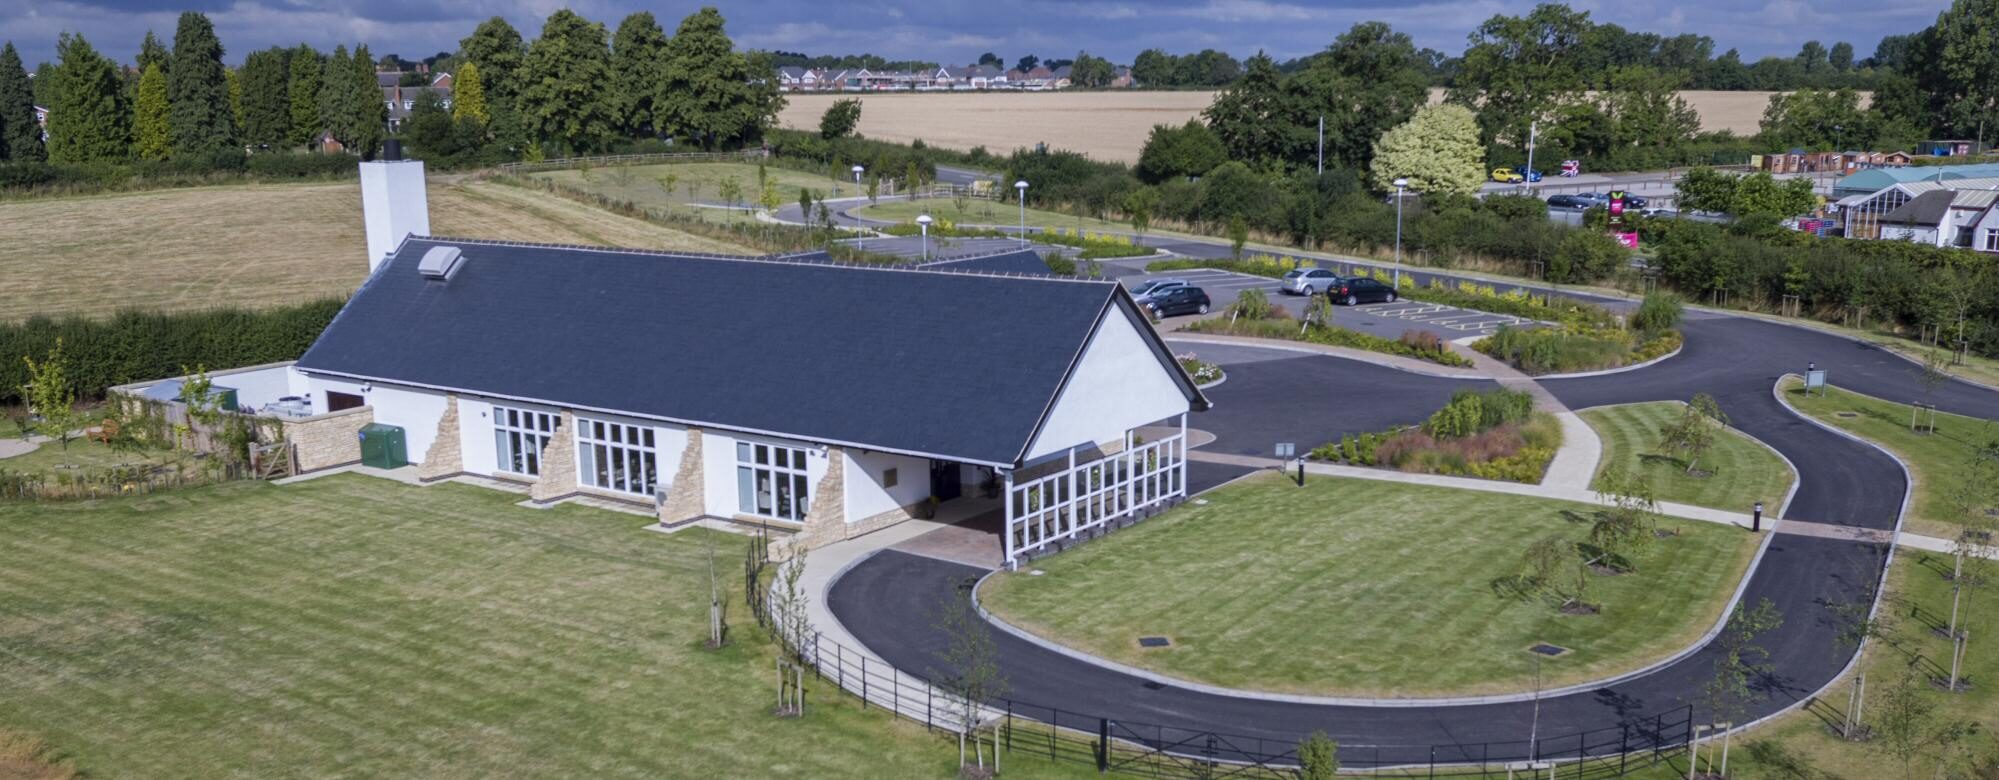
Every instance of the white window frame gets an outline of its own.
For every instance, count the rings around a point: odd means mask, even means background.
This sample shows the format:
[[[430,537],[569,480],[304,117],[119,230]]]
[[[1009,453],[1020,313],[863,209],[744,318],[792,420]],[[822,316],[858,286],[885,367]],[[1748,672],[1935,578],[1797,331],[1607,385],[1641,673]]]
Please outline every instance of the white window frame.
[[[1989,252],[1999,252],[1999,228],[1986,228],[1984,232],[1983,250]]]
[[[657,436],[654,427],[578,417],[576,428],[577,464],[579,484],[602,490],[640,496],[654,496],[659,488]]]
[[[781,445],[739,439],[736,443],[738,509],[741,514],[803,523],[810,506],[813,486],[809,471],[808,447]]]
[[[495,471],[533,477],[539,476],[539,466],[555,427],[559,425],[559,415],[555,413],[495,405],[492,409],[492,419],[495,438]],[[533,452],[527,452],[522,447],[522,442],[534,442]]]

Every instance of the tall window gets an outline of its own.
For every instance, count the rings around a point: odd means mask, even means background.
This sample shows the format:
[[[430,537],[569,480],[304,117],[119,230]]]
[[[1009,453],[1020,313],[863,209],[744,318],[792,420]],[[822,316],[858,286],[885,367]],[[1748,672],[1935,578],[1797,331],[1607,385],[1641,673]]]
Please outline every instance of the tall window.
[[[739,491],[739,508],[742,513],[803,522],[810,501],[806,454],[804,449],[743,442],[737,442]]]
[[[640,495],[653,495],[657,487],[657,460],[654,428],[579,418],[577,428],[579,478],[583,484],[603,489]]]
[[[1989,252],[1999,252],[1999,228],[1988,228],[1984,232],[1983,250]]]
[[[541,455],[549,441],[557,421],[555,414],[495,406],[493,412],[496,461],[496,467],[499,471],[538,477]]]

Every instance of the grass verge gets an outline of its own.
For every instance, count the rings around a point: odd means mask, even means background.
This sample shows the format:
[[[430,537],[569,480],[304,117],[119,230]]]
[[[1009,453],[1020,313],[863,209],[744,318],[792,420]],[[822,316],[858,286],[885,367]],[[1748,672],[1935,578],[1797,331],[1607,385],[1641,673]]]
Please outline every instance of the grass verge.
[[[1800,412],[1828,425],[1882,445],[1906,463],[1914,482],[1914,496],[1904,531],[1948,539],[1956,537],[1960,524],[1953,520],[1949,489],[1967,478],[1972,447],[1999,442],[1999,422],[1938,412],[1934,434],[1911,429],[1910,406],[1831,387],[1824,396],[1804,394],[1801,379],[1786,378],[1781,385],[1785,400]],[[1920,422],[1927,426],[1930,413],[1925,409]]]
[[[995,575],[982,590],[983,605],[1016,626],[1113,660],[1209,684],[1293,693],[1401,697],[1529,691],[1535,669],[1529,645],[1545,641],[1573,651],[1543,662],[1546,685],[1555,686],[1608,676],[1663,659],[1694,641],[1718,619],[1754,552],[1758,538],[1721,526],[1667,521],[1682,532],[1639,553],[1636,573],[1594,578],[1592,598],[1604,607],[1596,616],[1569,616],[1540,598],[1506,596],[1496,584],[1515,572],[1519,552],[1537,538],[1574,531],[1576,522],[1596,507],[1527,497],[1364,480],[1312,477],[1302,490],[1274,473],[1205,495],[1206,505],[1186,504],[1138,527],[1035,563],[1039,576],[1023,572]],[[1166,636],[1169,648],[1139,648],[1140,636]]]
[[[1658,500],[1735,511],[1748,511],[1758,500],[1765,503],[1767,512],[1775,516],[1796,477],[1789,465],[1774,450],[1731,428],[1716,436],[1712,447],[1695,465],[1705,476],[1689,474],[1685,459],[1661,454],[1662,429],[1681,415],[1686,406],[1678,402],[1658,402],[1594,408],[1578,413],[1598,433],[1604,447],[1597,474],[1598,479],[1614,464],[1622,464],[1628,473],[1650,483]]]

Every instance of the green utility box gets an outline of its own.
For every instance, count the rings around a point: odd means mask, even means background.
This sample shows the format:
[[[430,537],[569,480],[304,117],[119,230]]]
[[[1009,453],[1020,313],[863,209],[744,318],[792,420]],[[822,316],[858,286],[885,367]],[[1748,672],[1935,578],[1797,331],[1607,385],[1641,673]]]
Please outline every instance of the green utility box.
[[[401,427],[376,423],[365,426],[358,434],[363,465],[386,469],[399,468],[408,465],[405,431]]]

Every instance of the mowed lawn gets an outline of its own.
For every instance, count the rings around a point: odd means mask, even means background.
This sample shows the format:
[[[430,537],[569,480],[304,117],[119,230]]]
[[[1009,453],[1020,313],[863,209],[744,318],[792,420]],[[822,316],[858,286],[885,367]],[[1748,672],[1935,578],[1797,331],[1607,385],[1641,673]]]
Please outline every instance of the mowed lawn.
[[[1735,511],[1749,511],[1757,501],[1763,501],[1769,514],[1775,517],[1796,476],[1784,459],[1767,447],[1731,427],[1715,434],[1713,446],[1693,464],[1700,475],[1689,473],[1684,453],[1663,453],[1661,431],[1684,413],[1686,405],[1675,401],[1599,407],[1578,413],[1598,433],[1603,445],[1603,457],[1597,473],[1599,479],[1615,463],[1650,484],[1658,500]]]
[[[673,163],[653,165],[607,166],[539,172],[527,175],[651,208],[668,209],[718,222],[755,222],[753,210],[760,207],[757,165],[750,163]],[[826,176],[766,165],[765,174],[775,188],[781,205],[798,203],[800,189],[811,189],[817,197],[828,197],[837,185],[845,198],[859,195],[849,174],[837,182]],[[741,191],[732,209],[714,207],[730,205],[722,194],[722,182],[734,178]],[[672,193],[668,193],[663,178],[669,175],[675,177]]]
[[[1637,573],[1592,577],[1590,599],[1604,605],[1599,616],[1568,616],[1544,599],[1504,597],[1494,581],[1514,574],[1529,543],[1554,534],[1579,540],[1587,529],[1580,518],[1596,507],[1526,497],[1375,481],[1313,477],[1302,490],[1273,473],[1204,495],[1207,505],[1184,504],[1159,519],[1032,564],[1032,570],[995,576],[981,592],[982,603],[1007,621],[1062,643],[1179,678],[1226,686],[1292,693],[1393,696],[1499,693],[1532,690],[1534,664],[1528,646],[1545,641],[1574,651],[1543,662],[1544,685],[1555,686],[1608,676],[1667,657],[1693,642],[1719,619],[1760,538],[1722,525],[1668,521],[1681,535],[1657,541],[1636,557]],[[1141,636],[1167,636],[1171,648],[1140,649]]]
[[[124,307],[188,310],[226,305],[261,306],[350,294],[367,273],[366,246],[358,183],[350,182],[242,185],[161,190],[83,197],[41,198],[0,201],[0,224],[20,240],[0,243],[0,278],[7,281],[7,294],[0,297],[0,321],[18,321],[34,315],[105,315]],[[548,195],[489,182],[448,183],[433,176],[428,190],[433,233],[446,236],[711,252],[747,252],[743,248],[644,222]]]
[[[144,451],[118,451],[105,444],[85,438],[70,440],[67,446],[54,441],[44,442],[31,451],[9,457],[0,457],[0,470],[18,473],[46,473],[51,474],[97,470],[123,466],[167,463],[178,459],[177,453],[148,450]]]
[[[0,740],[42,739],[87,775],[102,777],[771,777],[946,777],[955,768],[955,746],[814,683],[805,720],[780,720],[769,714],[775,696],[771,649],[740,604],[743,537],[702,531],[663,535],[643,530],[644,518],[574,506],[537,510],[516,507],[517,495],[454,484],[417,488],[345,474],[291,486],[237,483],[132,499],[50,505],[0,504]],[[733,648],[706,651],[709,541],[738,636]]]
[[[1783,385],[1785,401],[1814,419],[1882,445],[1905,462],[1916,485],[1904,530],[1945,539],[1956,538],[1961,527],[1951,508],[1950,488],[1967,478],[1974,445],[1999,442],[1999,422],[1937,412],[1935,433],[1921,433],[1910,428],[1910,406],[1831,387],[1824,396],[1804,394],[1801,380],[1787,379]],[[1923,410],[1920,423],[1928,425],[1929,412]]]
[[[925,198],[917,200],[889,200],[851,210],[854,216],[892,222],[913,222],[919,215],[927,213],[935,219],[946,220],[959,225],[990,225],[1004,228],[1019,226],[1021,215],[1017,203],[977,199],[969,199],[966,209],[960,210],[952,198]],[[1129,235],[1133,230],[1128,223],[1119,223],[1030,208],[1025,212],[1029,228],[1059,228],[1067,231],[1112,232]]]

